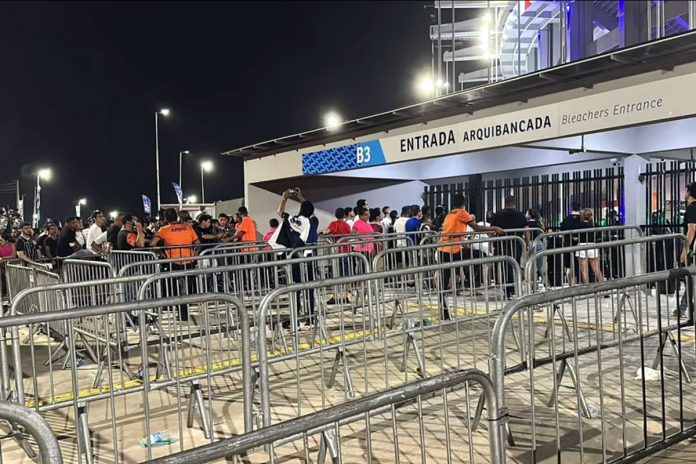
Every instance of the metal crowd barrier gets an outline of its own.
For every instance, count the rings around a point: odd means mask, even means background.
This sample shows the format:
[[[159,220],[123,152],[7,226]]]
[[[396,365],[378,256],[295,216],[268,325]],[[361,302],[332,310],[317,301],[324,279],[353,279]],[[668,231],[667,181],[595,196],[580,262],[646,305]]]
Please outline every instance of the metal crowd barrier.
[[[511,449],[513,456],[539,460],[544,456],[556,456],[559,462],[634,462],[650,453],[696,433],[696,397],[691,380],[696,368],[696,354],[692,348],[694,344],[694,278],[696,268],[690,267],[527,295],[508,304],[496,322],[492,337],[491,374],[500,406],[510,410],[509,441],[518,445]],[[526,329],[524,343],[529,353],[529,363],[511,362],[505,345],[510,322],[519,318]],[[684,316],[674,311],[681,302],[664,295],[653,295],[643,289],[652,285],[682,281],[687,280],[686,294],[681,303],[687,303]],[[569,322],[549,325],[538,319],[537,310],[552,307]],[[633,314],[635,321],[622,317],[616,320],[613,313],[627,295],[634,301]]]
[[[431,451],[444,455],[447,462],[452,462],[454,458],[468,457],[470,462],[475,462],[474,431],[469,418],[473,415],[469,398],[472,384],[479,386],[488,404],[488,461],[494,464],[505,463],[505,443],[503,439],[503,426],[506,419],[505,411],[499,409],[492,384],[488,376],[480,371],[470,369],[444,373],[437,376],[396,387],[314,413],[236,437],[152,461],[153,464],[203,464],[218,459],[246,456],[261,446],[271,445],[271,463],[276,458],[284,461],[294,458],[310,463],[310,453],[318,453],[317,462],[323,462],[327,455],[335,462],[415,462],[430,463]],[[399,427],[415,419],[418,423],[418,439],[400,438]],[[454,428],[455,417],[461,419],[467,429],[466,433]],[[296,445],[284,454],[282,446],[276,448],[278,442]],[[311,436],[319,436],[319,443],[315,446]],[[440,425],[438,413],[444,417],[444,424]],[[392,436],[384,437],[390,427]],[[438,423],[426,419],[435,416]],[[405,417],[401,419],[398,413],[403,411]],[[364,428],[354,429],[364,422]],[[439,439],[430,440],[433,435]]]
[[[488,365],[488,339],[494,319],[506,301],[504,288],[500,286],[474,285],[465,281],[456,282],[459,271],[465,269],[467,274],[484,266],[509,265],[514,271],[516,291],[520,291],[521,271],[516,261],[507,255],[344,277],[323,281],[287,285],[275,289],[262,299],[258,317],[258,332],[259,380],[261,399],[261,421],[265,427],[284,419],[295,417],[316,409],[408,381],[410,376],[425,377],[433,373],[466,366]],[[289,298],[290,324],[281,334],[290,339],[291,347],[287,354],[269,353],[267,330],[275,335],[281,326],[273,309],[281,298]],[[449,275],[451,286],[426,295],[421,291],[397,294],[380,286],[386,281],[403,278],[404,284],[392,288],[408,288],[411,281],[416,289],[422,289],[424,280],[431,271]],[[313,299],[318,302],[313,315],[300,317],[299,313]],[[300,320],[310,321],[309,331],[295,328]],[[335,387],[343,389],[343,396],[335,395]],[[356,293],[364,296],[360,298],[345,298]],[[315,392],[313,397],[307,397],[308,388]],[[272,365],[274,373],[272,386],[270,375]],[[370,327],[369,320],[375,321],[376,327]],[[390,328],[386,325],[390,318],[393,323]],[[401,318],[392,316],[396,310]]]
[[[157,260],[157,256],[154,252],[145,250],[136,250],[126,251],[114,250],[108,255],[107,259],[113,270],[115,275],[121,275],[120,270],[127,265],[136,262],[146,262],[151,263]]]
[[[36,412],[21,405],[4,401],[0,401],[0,420],[5,421],[10,425],[12,435],[19,441],[24,442],[26,433],[33,438],[39,449],[38,459],[41,464],[63,464],[63,459],[56,435],[43,418]],[[37,457],[33,450],[27,450],[32,460],[36,460]],[[0,448],[0,462],[4,462],[3,454],[5,454]],[[17,457],[13,457],[13,461],[16,461]]]
[[[233,393],[232,398],[225,398],[223,404],[233,403],[235,377],[227,367],[241,365],[243,392],[252,391],[252,364],[249,322],[241,302],[235,297],[222,294],[205,294],[127,303],[121,303],[5,317],[0,319],[0,330],[9,332],[15,365],[22,365],[28,349],[32,366],[31,376],[25,380],[21,374],[15,377],[17,403],[28,407],[53,420],[70,414],[75,425],[77,447],[71,449],[70,457],[79,462],[94,463],[94,442],[98,443],[103,454],[113,454],[114,462],[121,462],[121,452],[130,457],[137,456],[139,448],[137,439],[122,446],[126,437],[143,436],[141,452],[148,459],[153,458],[152,442],[159,439],[152,434],[158,429],[178,428],[177,445],[180,451],[185,449],[185,441],[200,445],[203,440],[213,442],[220,430],[211,426],[221,412],[229,421],[230,430],[224,433],[235,433],[233,416],[227,416],[216,397]],[[138,356],[124,358],[130,371],[138,371],[132,376],[116,376],[110,368],[104,369],[108,380],[105,386],[97,388],[91,387],[94,370],[79,367],[77,353],[79,346],[73,342],[68,346],[69,371],[53,371],[50,363],[41,368],[41,360],[50,359],[50,345],[39,337],[31,337],[26,345],[20,342],[20,329],[27,325],[30,333],[37,324],[65,324],[71,340],[76,340],[75,334],[78,321],[87,318],[111,317],[128,312],[137,313],[140,321],[145,321],[148,313],[160,313],[174,305],[197,305],[201,317],[200,330],[204,335],[211,332],[213,315],[219,312],[221,303],[235,309],[240,322],[238,329],[242,345],[235,346],[236,360],[225,366],[212,357],[219,347],[211,336],[202,336],[195,344],[181,337],[172,344],[172,356],[168,360],[169,375],[162,377],[158,375],[160,356],[150,350],[148,331],[140,326]],[[199,358],[198,366],[178,365],[179,353],[195,349]],[[184,433],[184,420],[189,430],[193,428],[197,415],[203,434]],[[245,394],[242,399],[243,411],[252,411]],[[116,364],[107,349],[107,366]],[[142,394],[141,401],[129,401],[137,392]],[[63,417],[59,422],[70,431],[70,426]],[[171,410],[174,415],[162,416],[161,410]],[[150,365],[157,363],[157,368],[152,376]],[[23,440],[23,449],[31,449],[29,443]],[[232,356],[232,347],[226,345],[225,350]],[[94,435],[102,436],[99,441],[92,440]],[[237,414],[240,418],[250,415]]]

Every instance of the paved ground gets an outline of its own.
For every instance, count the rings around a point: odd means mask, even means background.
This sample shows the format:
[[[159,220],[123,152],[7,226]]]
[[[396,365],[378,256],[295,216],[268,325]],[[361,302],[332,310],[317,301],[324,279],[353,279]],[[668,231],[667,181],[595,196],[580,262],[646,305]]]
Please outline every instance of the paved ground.
[[[625,300],[624,293],[558,304],[552,329],[545,338],[550,308],[536,308],[523,318],[514,318],[514,328],[538,367],[531,372],[520,368],[506,377],[505,393],[515,445],[507,450],[510,462],[600,462],[617,458],[681,427],[696,426],[696,393],[680,372],[673,352],[664,350],[663,363],[656,365],[657,380],[634,379],[641,366],[651,367],[659,346],[659,337],[651,331],[674,322],[671,312],[675,302],[643,291],[628,292],[636,317],[627,305],[620,324],[614,324],[614,315]],[[45,367],[44,362],[58,345],[42,335],[33,336],[34,344],[24,343],[21,350],[25,376],[23,383],[28,405],[40,404],[46,409],[67,405],[43,414],[59,436],[66,462],[79,462],[76,450],[75,397],[85,402],[92,444],[98,463],[142,463],[148,454],[137,442],[146,435],[145,423],[149,417],[150,432],[166,431],[175,442],[152,450],[157,457],[207,443],[200,427],[200,414],[195,412],[193,428],[186,427],[192,376],[211,370],[215,375],[200,378],[204,407],[211,416],[215,441],[243,432],[241,376],[239,372],[239,333],[211,334],[209,343],[185,336],[169,350],[170,373],[178,372],[180,382],[149,393],[147,410],[138,377],[131,379],[119,369],[105,369],[104,380],[123,396],[109,396],[111,389],[91,390],[98,366],[88,359],[80,368],[62,370],[59,362]],[[414,346],[422,353],[425,371],[431,375],[450,369],[475,367],[487,371],[489,362],[489,339],[497,313],[505,304],[500,294],[482,294],[449,302],[456,322],[440,326],[437,303],[431,298],[402,300],[394,328],[386,329],[386,337],[370,338],[370,323],[360,303],[332,312],[326,326],[332,343],[345,342],[352,389],[348,389],[341,362],[332,388],[327,385],[337,355],[334,347],[315,344],[319,351],[311,353],[310,331],[301,331],[294,349],[290,332],[283,334],[289,350],[283,352],[280,340],[271,344],[273,359],[269,380],[273,423],[307,414],[350,399],[420,378]],[[472,421],[479,396],[477,387],[448,393],[446,404],[441,396],[338,428],[342,462],[428,462],[489,462],[487,423],[472,431]],[[276,448],[276,462],[316,462],[319,434]],[[569,372],[562,378],[558,403],[549,402],[561,364],[556,358],[577,351],[568,361],[580,380],[580,389],[575,388]],[[696,376],[696,349],[692,330],[684,330],[680,338],[687,371]],[[131,375],[137,372],[141,362],[137,334],[127,332],[134,347],[123,360]],[[28,463],[11,439],[1,440],[3,462]],[[506,339],[508,369],[522,366],[522,358],[510,330]],[[163,335],[175,336],[171,313],[162,317],[161,332],[149,335],[152,341]],[[391,299],[377,303],[384,311],[380,320],[388,320],[395,307]],[[268,462],[268,455],[261,450],[248,455],[248,462]],[[589,417],[584,417],[577,392],[585,393]],[[227,319],[218,311],[209,313],[214,327]],[[153,375],[159,357],[153,348],[148,350]],[[202,317],[194,310],[195,322],[186,327],[196,333]],[[410,350],[405,371],[401,370],[407,344]],[[412,326],[413,345],[402,328]],[[105,399],[90,401],[99,392],[107,394]],[[605,346],[600,352],[590,349],[598,344]]]

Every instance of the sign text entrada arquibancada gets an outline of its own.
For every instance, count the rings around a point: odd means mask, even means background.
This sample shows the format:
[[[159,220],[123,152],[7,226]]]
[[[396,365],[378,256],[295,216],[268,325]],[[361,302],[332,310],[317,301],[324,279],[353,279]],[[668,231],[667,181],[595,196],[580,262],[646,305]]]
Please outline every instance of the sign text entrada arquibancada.
[[[465,130],[462,135],[462,142],[483,141],[493,137],[512,135],[525,132],[548,128],[552,127],[550,115],[542,117],[528,118],[510,122],[496,124],[480,128]],[[404,138],[400,140],[400,149],[401,153],[456,144],[455,134],[453,129],[430,133]]]

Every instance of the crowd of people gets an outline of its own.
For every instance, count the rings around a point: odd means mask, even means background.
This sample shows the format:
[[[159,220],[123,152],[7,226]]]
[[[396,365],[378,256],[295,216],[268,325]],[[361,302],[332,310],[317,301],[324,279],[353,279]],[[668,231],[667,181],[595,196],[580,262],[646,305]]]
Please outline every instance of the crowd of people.
[[[181,256],[185,246],[201,244],[210,246],[234,242],[252,242],[263,241],[276,248],[295,248],[316,243],[320,234],[329,237],[356,235],[398,234],[402,237],[392,243],[397,247],[417,245],[420,237],[429,232],[440,233],[443,245],[440,249],[443,261],[455,259],[449,255],[461,254],[457,246],[447,244],[462,239],[456,235],[466,232],[478,232],[480,237],[499,234],[508,229],[530,229],[528,233],[519,233],[528,248],[540,230],[547,230],[544,220],[536,209],[530,209],[525,212],[518,210],[515,197],[506,197],[504,208],[486,215],[486,221],[479,221],[464,208],[465,200],[461,194],[453,196],[450,210],[446,211],[444,207],[413,204],[401,207],[400,211],[389,206],[371,207],[367,199],[359,199],[354,207],[343,207],[335,209],[335,219],[321,229],[314,213],[314,205],[305,199],[300,189],[292,189],[284,192],[279,211],[280,217],[272,219],[265,230],[257,235],[257,224],[243,205],[233,217],[221,212],[217,218],[203,212],[194,219],[188,211],[162,210],[157,218],[143,219],[133,214],[121,214],[109,221],[99,209],[90,214],[87,222],[76,216],[66,217],[63,223],[47,221],[42,230],[34,230],[28,222],[0,238],[0,259],[19,259],[27,263],[48,262],[56,265],[63,259],[77,259],[105,255],[114,250],[128,250],[152,247],[182,247],[182,251],[168,253],[166,257]],[[561,230],[575,230],[595,226],[592,210],[573,203],[572,212],[561,224]],[[581,282],[588,282],[590,270],[601,279],[596,249],[577,253],[580,264]],[[580,233],[569,237],[567,245],[580,245],[592,243],[589,235]],[[284,211],[289,198],[297,199],[301,203],[299,213],[291,216]],[[375,253],[375,244],[366,240],[352,249],[366,253]],[[472,248],[484,256],[491,254],[488,244],[482,243]],[[536,242],[536,250],[529,250],[532,254],[541,251],[542,242]],[[543,273],[543,264],[539,263],[538,272]]]
[[[78,216],[68,216],[63,222],[47,221],[42,230],[33,229],[30,223],[23,223],[20,228],[0,237],[0,260],[18,259],[27,264],[48,264],[58,268],[63,259],[84,259],[107,255],[114,250],[125,251],[146,248],[182,247],[178,250],[164,251],[167,257],[182,257],[195,252],[185,246],[204,244],[213,245],[221,243],[256,241],[256,225],[243,205],[238,210],[233,220],[228,214],[220,213],[217,219],[206,213],[201,213],[194,220],[188,211],[177,211],[172,208],[160,211],[159,218],[141,218],[134,214],[121,214],[108,221],[100,210],[94,210],[86,223]],[[269,236],[268,230],[264,236]]]

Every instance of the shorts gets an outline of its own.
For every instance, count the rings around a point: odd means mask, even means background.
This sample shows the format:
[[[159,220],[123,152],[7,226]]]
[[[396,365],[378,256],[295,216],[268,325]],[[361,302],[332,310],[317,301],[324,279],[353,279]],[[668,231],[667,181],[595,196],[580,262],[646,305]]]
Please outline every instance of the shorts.
[[[599,257],[599,249],[588,249],[586,250],[575,251],[575,257],[583,259],[595,259]],[[594,245],[592,243],[579,243],[578,246]]]

